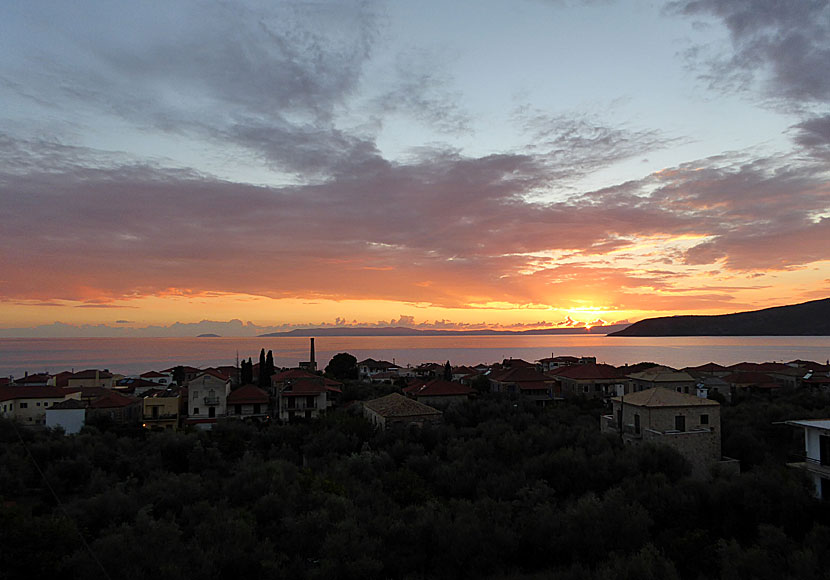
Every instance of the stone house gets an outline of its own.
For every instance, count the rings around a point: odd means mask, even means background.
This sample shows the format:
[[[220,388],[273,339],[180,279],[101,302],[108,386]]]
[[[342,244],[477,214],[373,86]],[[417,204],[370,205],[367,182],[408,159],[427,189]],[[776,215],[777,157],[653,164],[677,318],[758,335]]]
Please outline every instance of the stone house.
[[[412,426],[421,427],[428,425],[436,425],[442,423],[442,415],[441,411],[397,393],[393,393],[383,397],[363,402],[363,408],[364,416],[375,426],[382,430],[408,427]]]
[[[671,447],[688,460],[692,468],[692,476],[698,479],[707,479],[711,477],[714,469],[719,468],[725,471],[737,471],[737,463],[733,460],[722,460],[721,451],[720,406],[718,402],[658,387],[611,399],[613,414],[601,417],[601,431],[619,435],[626,443],[633,444],[652,443]]]
[[[637,392],[657,387],[666,388],[687,394],[695,394],[696,388],[696,382],[693,376],[686,372],[673,369],[663,366],[658,366],[642,371],[626,375],[630,382],[630,392]]]

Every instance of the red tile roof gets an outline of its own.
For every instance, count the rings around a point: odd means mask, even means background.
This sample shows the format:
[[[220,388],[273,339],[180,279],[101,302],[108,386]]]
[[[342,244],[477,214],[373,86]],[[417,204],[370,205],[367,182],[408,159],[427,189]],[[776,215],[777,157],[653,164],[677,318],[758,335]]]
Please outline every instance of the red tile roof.
[[[300,369],[291,369],[282,371],[271,376],[272,382],[282,382],[289,379],[308,378],[319,378],[319,375]]]
[[[683,369],[684,371],[709,372],[723,372],[728,370],[727,368],[714,362],[710,362],[705,364],[694,367],[687,367]]]
[[[587,364],[583,365],[573,365],[560,368],[549,372],[550,374],[561,377],[577,380],[616,379],[622,378],[621,372],[613,366],[605,364]]]
[[[138,399],[112,391],[94,400],[90,405],[90,407],[98,409],[109,408],[118,408],[127,407],[133,404],[137,403]]]
[[[747,385],[751,384],[759,386],[769,385],[770,386],[779,386],[772,377],[764,373],[758,372],[737,372],[723,377],[723,380],[730,384],[741,385]]]
[[[227,398],[227,402],[229,405],[234,404],[267,404],[269,400],[268,394],[257,386],[248,384],[240,387],[232,391]]]
[[[492,372],[488,377],[495,382],[510,383],[514,383],[518,384],[526,382],[545,382],[543,381],[554,382],[553,378],[536,370],[535,367],[517,366]]]
[[[469,395],[474,391],[470,387],[454,382],[447,381],[440,379],[435,379],[425,383],[413,385],[403,390],[416,397],[425,396],[462,396]]]
[[[0,401],[24,399],[47,398],[58,398],[63,399],[66,394],[64,390],[57,387],[41,386],[8,386],[6,387],[0,387]]]
[[[87,369],[73,374],[69,379],[96,379],[96,377],[102,379],[113,378],[113,374],[105,370],[104,371],[95,369]]]

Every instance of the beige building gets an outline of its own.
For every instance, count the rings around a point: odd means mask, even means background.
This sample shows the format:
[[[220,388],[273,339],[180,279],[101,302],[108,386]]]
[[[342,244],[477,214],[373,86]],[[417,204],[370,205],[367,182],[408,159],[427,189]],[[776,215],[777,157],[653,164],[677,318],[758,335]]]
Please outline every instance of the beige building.
[[[64,390],[56,387],[33,387],[4,387],[0,389],[0,416],[13,420],[26,426],[46,426],[46,410],[52,406],[69,398],[80,398],[80,393],[67,394]]]
[[[364,402],[363,407],[364,414],[371,423],[383,430],[399,427],[434,425],[442,423],[442,415],[441,411],[397,393],[393,393],[383,397]]]
[[[605,432],[618,434],[629,444],[653,443],[672,447],[688,460],[692,467],[692,476],[698,479],[709,479],[714,469],[719,467],[726,471],[737,471],[737,461],[721,459],[720,404],[714,401],[658,387],[619,397],[612,398],[613,415],[602,416],[601,430]]]
[[[67,388],[83,388],[92,387],[113,388],[115,384],[115,376],[107,370],[90,369],[75,373],[67,378]]]

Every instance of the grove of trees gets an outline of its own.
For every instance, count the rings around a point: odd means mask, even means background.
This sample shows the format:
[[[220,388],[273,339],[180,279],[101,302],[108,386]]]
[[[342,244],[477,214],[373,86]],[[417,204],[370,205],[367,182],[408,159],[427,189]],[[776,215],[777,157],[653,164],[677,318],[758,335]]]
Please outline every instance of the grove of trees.
[[[101,423],[73,436],[24,429],[0,420],[0,575],[4,578],[252,578],[447,578],[576,579],[825,578],[830,567],[830,511],[813,498],[803,473],[784,466],[787,454],[801,444],[797,430],[772,423],[781,419],[830,414],[828,397],[795,395],[775,401],[748,402],[723,410],[725,453],[738,455],[746,470],[739,476],[707,482],[689,480],[686,460],[667,448],[623,445],[618,439],[598,432],[599,409],[591,404],[562,403],[541,409],[514,398],[483,394],[479,399],[446,409],[442,427],[376,433],[354,405],[314,421],[262,426],[222,421],[212,431],[150,432]]]

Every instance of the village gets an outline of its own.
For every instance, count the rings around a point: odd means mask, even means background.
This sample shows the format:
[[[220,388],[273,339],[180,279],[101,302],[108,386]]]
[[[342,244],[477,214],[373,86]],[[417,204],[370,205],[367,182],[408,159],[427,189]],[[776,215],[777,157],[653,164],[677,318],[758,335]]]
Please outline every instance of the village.
[[[589,400],[604,407],[599,428],[631,444],[650,442],[672,447],[690,462],[693,478],[704,479],[739,471],[739,461],[721,455],[720,407],[749,398],[770,398],[783,391],[830,392],[830,365],[809,361],[742,363],[726,366],[711,363],[679,370],[648,362],[617,367],[597,363],[595,357],[553,356],[531,362],[515,358],[472,367],[435,363],[404,366],[370,358],[358,362],[346,352],[335,356],[323,372],[318,366],[312,337],[307,360],[292,368],[274,368],[271,355],[262,351],[259,363],[241,361],[241,365],[204,368],[181,366],[148,371],[136,376],[122,376],[104,369],[35,374],[0,380],[0,413],[24,427],[60,429],[66,435],[79,433],[85,424],[101,420],[153,430],[208,429],[222,421],[242,421],[260,424],[311,420],[334,408],[359,406],[364,417],[380,430],[441,424],[443,409],[488,393],[503,393],[543,407],[565,400]],[[817,498],[830,493],[830,417],[826,420],[794,420],[789,423],[805,430],[805,454],[803,465],[813,477]],[[379,396],[361,400],[359,395],[344,396],[344,387],[355,384],[370,388],[362,392]]]

